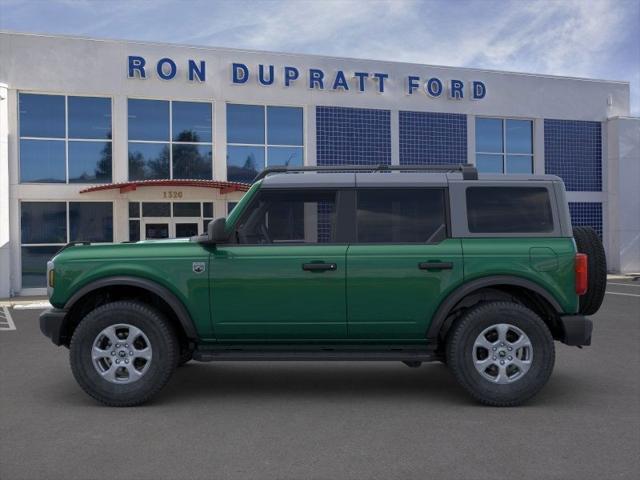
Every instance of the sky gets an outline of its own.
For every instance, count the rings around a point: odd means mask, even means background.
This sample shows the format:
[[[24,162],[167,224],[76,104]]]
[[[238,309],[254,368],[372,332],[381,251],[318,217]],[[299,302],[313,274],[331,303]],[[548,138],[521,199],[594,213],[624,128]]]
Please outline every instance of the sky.
[[[0,0],[0,30],[58,34],[237,48],[409,62],[627,81],[631,82],[631,114],[640,116],[640,0],[361,0],[296,0]]]

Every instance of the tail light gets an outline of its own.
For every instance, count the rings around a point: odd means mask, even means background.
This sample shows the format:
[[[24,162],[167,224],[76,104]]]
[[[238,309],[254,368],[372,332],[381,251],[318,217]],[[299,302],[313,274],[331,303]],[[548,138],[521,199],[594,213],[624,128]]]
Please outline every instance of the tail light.
[[[588,262],[587,264],[588,256],[582,253],[577,253],[575,257],[575,290],[578,295],[583,295],[587,292],[588,282]]]

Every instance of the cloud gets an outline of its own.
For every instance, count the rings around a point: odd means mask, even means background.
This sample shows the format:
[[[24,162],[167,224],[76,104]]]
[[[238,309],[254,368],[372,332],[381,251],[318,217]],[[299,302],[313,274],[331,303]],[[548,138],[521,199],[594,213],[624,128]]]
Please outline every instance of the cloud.
[[[8,29],[168,42],[387,60],[623,80],[632,81],[632,112],[640,114],[640,0],[487,0],[483,1],[463,0],[374,0],[364,1],[330,0],[266,1],[252,0],[129,1],[93,2],[88,1],[32,2],[25,0],[1,0],[0,27]]]

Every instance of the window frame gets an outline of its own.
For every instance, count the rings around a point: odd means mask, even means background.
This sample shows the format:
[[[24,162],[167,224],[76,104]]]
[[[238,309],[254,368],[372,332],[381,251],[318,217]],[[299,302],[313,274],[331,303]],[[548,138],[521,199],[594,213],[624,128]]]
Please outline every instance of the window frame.
[[[305,105],[285,104],[275,104],[263,102],[246,103],[226,101],[225,104],[225,110],[231,105],[252,106],[263,107],[263,114],[264,126],[263,124],[264,143],[242,143],[228,142],[228,126],[227,124],[225,155],[226,158],[225,167],[228,171],[228,165],[229,147],[249,147],[262,148],[264,152],[264,164],[259,172],[269,167],[269,147],[294,148],[301,148],[303,156],[302,161],[302,166],[307,165],[307,145],[308,141],[307,128],[307,108]],[[278,144],[270,144],[268,140],[268,107],[275,107],[298,108],[302,109],[302,145]],[[225,112],[225,124],[227,116]]]
[[[348,245],[352,243],[353,239],[355,211],[355,190],[350,187],[340,187],[325,186],[306,188],[302,187],[290,188],[270,188],[260,189],[251,199],[235,222],[230,238],[223,246],[246,247],[274,247],[283,246],[292,247],[297,246],[299,247]],[[335,192],[335,238],[333,242],[315,243],[291,242],[263,243],[238,243],[238,228],[242,223],[251,213],[259,202],[262,195],[265,191],[270,192],[302,192],[307,193],[311,191],[326,192],[330,191]]]
[[[522,173],[507,173],[507,156],[529,157],[531,161],[531,172],[526,174],[535,174],[535,119],[530,117],[515,117],[509,116],[503,117],[495,116],[479,115],[474,117],[474,165],[478,165],[478,155],[500,155],[502,159],[502,171],[499,173],[491,172],[486,174],[515,175]],[[502,152],[477,151],[477,119],[501,120],[502,130]],[[507,152],[507,129],[506,125],[508,120],[527,121],[531,122],[531,153],[511,153]]]
[[[115,134],[113,121],[114,99],[112,95],[96,94],[71,95],[66,93],[44,92],[25,90],[19,90],[17,93],[17,119],[16,126],[17,134],[18,166],[18,183],[24,185],[71,185],[104,184],[113,183],[114,161],[114,138]],[[20,130],[20,94],[33,95],[39,95],[58,96],[64,98],[64,137],[60,138],[54,137],[44,137],[22,136]],[[62,182],[22,182],[21,145],[21,140],[50,141],[64,142],[65,168],[64,175],[66,179]],[[110,102],[111,130],[111,138],[100,139],[90,138],[77,138],[69,137],[69,114],[68,101],[69,97],[94,98],[107,98]],[[102,142],[111,144],[111,179],[107,182],[90,181],[86,182],[69,182],[69,141],[74,142],[86,142],[93,143]]]
[[[186,145],[211,146],[211,178],[204,180],[211,180],[215,179],[215,132],[215,101],[211,100],[187,99],[179,99],[153,98],[137,96],[126,96],[126,128],[127,134],[126,138],[127,156],[127,181],[133,181],[130,176],[129,153],[129,145],[133,143],[163,145],[168,145],[169,155],[169,176],[165,179],[173,181],[173,145]],[[169,106],[169,135],[167,141],[159,140],[133,140],[129,138],[129,100],[140,100],[168,102]],[[196,103],[209,104],[211,109],[211,142],[185,142],[173,140],[173,102],[186,103]],[[142,178],[140,181],[146,180]]]
[[[184,219],[186,220],[194,218],[199,218],[199,221],[202,222],[203,228],[203,232],[206,233],[206,228],[203,227],[215,219],[215,205],[220,202],[207,200],[193,201],[185,200],[177,201],[155,202],[148,200],[137,200],[133,201],[129,200],[127,204],[127,242],[134,242],[137,240],[131,240],[131,234],[130,221],[138,221],[138,232],[140,241],[144,236],[143,231],[145,220],[143,219],[163,218],[167,218],[175,224],[176,220]],[[144,216],[142,204],[146,203],[169,203],[169,217],[162,217]],[[199,217],[183,217],[174,215],[174,204],[178,203],[195,203],[200,205],[200,213]],[[208,203],[212,204],[212,216],[210,217],[204,215],[204,204]],[[130,204],[138,204],[138,216],[131,216],[129,213]]]
[[[477,180],[473,181],[454,180],[449,183],[449,194],[451,205],[451,230],[453,238],[522,238],[566,237],[572,234],[563,230],[562,222],[563,216],[557,203],[557,196],[556,183],[552,181],[542,181],[514,180],[502,182]],[[533,188],[545,188],[548,192],[553,221],[553,230],[548,232],[506,233],[481,233],[471,232],[468,227],[467,194],[466,189],[472,187],[496,187],[497,185],[506,188],[512,187]]]
[[[437,245],[446,240],[451,238],[451,218],[449,198],[449,189],[445,186],[404,187],[394,186],[387,187],[360,187],[353,189],[354,193],[354,198],[353,213],[354,217],[352,237],[352,245],[372,246],[391,245]],[[443,197],[444,219],[445,228],[444,237],[439,240],[428,242],[360,242],[358,238],[358,193],[364,190],[371,190],[375,191],[386,190],[441,190]]]
[[[22,283],[22,270],[23,266],[22,251],[22,247],[57,247],[61,248],[70,242],[71,231],[69,203],[106,203],[111,204],[112,212],[112,238],[111,242],[90,242],[93,244],[107,244],[115,242],[117,237],[115,214],[115,201],[113,200],[47,200],[33,200],[21,199],[18,206],[19,210],[19,225],[20,239],[19,243],[20,279],[20,291],[39,291],[47,287],[31,287],[23,288]],[[45,204],[54,203],[65,203],[65,221],[66,243],[49,242],[41,243],[22,243],[22,207],[23,203],[41,203]]]

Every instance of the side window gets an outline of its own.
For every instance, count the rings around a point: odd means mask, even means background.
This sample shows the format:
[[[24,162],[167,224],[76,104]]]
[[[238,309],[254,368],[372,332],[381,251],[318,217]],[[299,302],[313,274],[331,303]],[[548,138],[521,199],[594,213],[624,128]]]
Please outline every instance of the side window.
[[[469,231],[473,233],[541,233],[552,232],[554,228],[552,211],[548,192],[546,188],[540,187],[469,187],[466,191],[467,214]]]
[[[244,213],[237,230],[239,244],[270,244],[289,243],[304,244],[331,243],[335,241],[336,218],[336,191],[292,190],[271,191],[265,189]]]
[[[446,217],[445,210],[444,189],[408,189],[365,189],[357,191],[357,239],[359,243],[436,243],[446,238]]]

